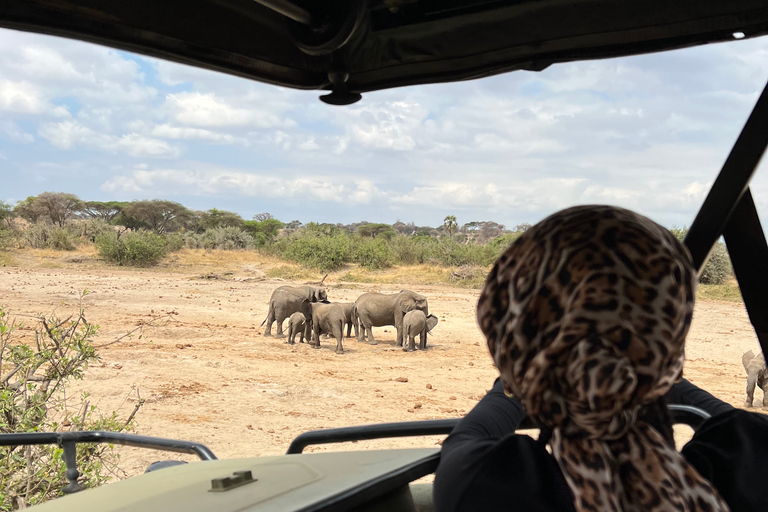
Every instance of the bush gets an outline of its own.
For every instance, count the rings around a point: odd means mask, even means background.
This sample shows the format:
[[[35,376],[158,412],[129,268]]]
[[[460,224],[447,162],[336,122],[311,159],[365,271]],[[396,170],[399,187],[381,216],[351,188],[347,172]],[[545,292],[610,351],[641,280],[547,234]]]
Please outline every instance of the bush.
[[[179,251],[186,246],[184,233],[176,232],[164,235],[166,242],[166,251],[169,253]]]
[[[699,276],[699,282],[703,284],[714,285],[719,285],[723,284],[733,277],[733,271],[729,255],[725,245],[719,241],[713,249],[708,260]]]
[[[313,232],[302,233],[290,241],[285,249],[284,256],[290,260],[325,272],[335,270],[350,261],[352,252],[352,242],[346,234],[338,234],[331,236],[315,236]]]
[[[79,240],[78,236],[74,235],[66,228],[60,228],[46,222],[38,222],[25,229],[22,233],[23,243],[29,247],[39,249],[49,249],[70,251],[76,248]]]
[[[723,284],[733,277],[733,271],[729,255],[726,246],[721,242],[717,242],[713,248],[708,260],[699,276],[699,283],[710,285],[719,285]],[[683,241],[688,232],[688,227],[680,228],[674,227],[669,230],[678,240]]]
[[[73,239],[84,240],[94,243],[99,236],[114,231],[114,228],[108,223],[101,219],[89,219],[85,220],[77,220],[69,223],[64,226],[64,229],[70,234]]]
[[[9,249],[14,246],[17,242],[17,237],[13,230],[0,227],[0,251],[4,251]]]
[[[391,267],[394,256],[393,252],[384,240],[378,239],[372,239],[370,240],[360,240],[356,245],[353,256],[355,262],[367,269],[373,270]]]
[[[132,417],[141,405],[141,400],[127,421],[118,421],[116,411],[105,417],[97,416],[96,407],[89,404],[87,393],[78,397],[68,391],[70,381],[81,379],[89,363],[97,361],[98,357],[92,342],[98,331],[98,326],[88,323],[82,311],[65,320],[50,316],[37,318],[34,345],[14,337],[14,323],[10,321],[7,311],[0,307],[0,354],[4,355],[0,383],[0,434],[42,431],[83,430],[109,430],[119,432],[132,425]],[[21,509],[61,496],[68,481],[60,447],[55,444],[23,447],[0,447],[0,483],[0,510],[6,511]],[[76,452],[77,469],[81,472],[77,482],[84,487],[96,487],[116,474],[118,457],[110,444],[80,445]]]
[[[220,227],[206,230],[204,234],[204,248],[225,250],[244,249],[253,247],[254,243],[253,236],[241,229],[236,227]]]
[[[501,236],[490,241],[488,245],[494,250],[495,256],[495,260],[499,258],[507,248],[521,236],[522,232],[515,232],[511,233],[508,233]]]
[[[392,252],[394,259],[401,264],[410,265],[424,262],[424,258],[426,250],[426,244],[431,243],[432,239],[428,236],[427,241],[423,241],[411,236],[403,235],[398,235],[389,240],[388,245]]]
[[[496,253],[493,247],[486,245],[481,245],[476,243],[460,244],[449,238],[442,238],[435,244],[430,244],[428,252],[429,259],[445,266],[461,266],[466,265],[483,266],[487,266],[493,263],[496,258]]]
[[[104,259],[118,265],[147,266],[155,264],[167,254],[167,243],[164,237],[155,233],[147,231],[134,231],[120,234],[114,232],[102,235],[95,241],[100,256]]]

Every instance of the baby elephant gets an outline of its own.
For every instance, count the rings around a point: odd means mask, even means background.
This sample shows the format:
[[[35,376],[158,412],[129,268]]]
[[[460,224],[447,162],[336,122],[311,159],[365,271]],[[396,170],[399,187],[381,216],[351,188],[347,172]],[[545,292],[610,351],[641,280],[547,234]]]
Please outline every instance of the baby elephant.
[[[310,335],[305,315],[300,312],[295,312],[289,317],[288,330],[288,344],[295,344],[295,338],[297,334],[300,336],[300,343],[304,343],[305,331],[308,339]]]
[[[763,391],[763,408],[768,408],[768,371],[766,368],[766,363],[762,353],[755,356],[751,350],[742,356],[742,361],[747,373],[747,382],[746,393],[747,397],[745,402],[744,407],[752,407],[753,403],[755,386],[760,387]]]
[[[420,335],[419,350],[426,350],[427,340],[427,333],[433,329],[438,324],[438,318],[431,314],[426,316],[423,311],[417,310],[412,310],[405,314],[403,321],[403,351],[415,351],[415,339],[416,335]]]

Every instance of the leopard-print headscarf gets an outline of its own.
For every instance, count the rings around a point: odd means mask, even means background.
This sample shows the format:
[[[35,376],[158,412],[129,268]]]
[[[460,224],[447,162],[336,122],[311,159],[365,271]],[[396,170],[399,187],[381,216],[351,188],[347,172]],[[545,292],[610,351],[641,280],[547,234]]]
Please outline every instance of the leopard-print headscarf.
[[[696,275],[687,250],[670,232],[649,219],[622,208],[606,206],[584,206],[567,209],[553,215],[526,231],[497,261],[484,286],[478,303],[478,319],[506,390],[520,398],[528,415],[552,429],[551,448],[575,497],[575,506],[578,511],[729,511],[719,494],[657,431],[642,419],[642,410],[667,392],[682,372],[685,340],[693,313]]]

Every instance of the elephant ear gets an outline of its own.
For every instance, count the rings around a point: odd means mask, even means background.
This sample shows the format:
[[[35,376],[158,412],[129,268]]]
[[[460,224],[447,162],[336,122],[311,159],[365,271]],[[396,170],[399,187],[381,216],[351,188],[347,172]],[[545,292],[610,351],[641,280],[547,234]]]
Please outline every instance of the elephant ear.
[[[755,356],[752,350],[751,350],[742,355],[742,362],[744,367],[747,372],[748,370],[748,364]]]
[[[427,326],[427,331],[430,332],[437,325],[439,320],[438,319],[435,315],[429,315],[426,320]]]

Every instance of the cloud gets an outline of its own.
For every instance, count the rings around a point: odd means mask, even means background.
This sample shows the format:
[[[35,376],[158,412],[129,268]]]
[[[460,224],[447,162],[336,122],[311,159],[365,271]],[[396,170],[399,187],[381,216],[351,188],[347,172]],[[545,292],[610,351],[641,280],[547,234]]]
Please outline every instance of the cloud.
[[[237,137],[224,133],[219,133],[205,129],[175,126],[167,124],[153,126],[151,133],[155,137],[171,139],[195,139],[211,141],[211,142],[225,144],[232,144],[236,143],[245,144],[249,143],[246,139]]]
[[[56,123],[48,123],[43,125],[38,132],[40,136],[50,142],[53,146],[65,150],[69,150],[80,147],[110,152],[124,152],[135,157],[166,158],[174,158],[180,156],[180,150],[159,139],[154,139],[133,133],[118,136],[97,132],[74,121],[65,121]]]
[[[260,128],[285,127],[294,125],[292,121],[282,119],[278,116],[266,110],[255,108],[246,109],[233,106],[223,99],[215,96],[212,92],[208,94],[194,93],[179,93],[177,94],[169,94],[166,98],[165,107],[170,117],[181,124],[198,127],[247,127]]]
[[[128,175],[117,176],[110,179],[101,186],[102,190],[108,192],[142,192],[153,193],[157,190],[166,190],[172,187],[176,194],[201,195],[221,195],[232,194],[251,197],[311,199],[322,202],[338,203],[348,201],[368,203],[378,191],[367,181],[340,183],[336,180],[317,178],[285,178],[233,170],[206,170],[194,171],[171,169],[157,169],[155,170],[135,170]]]

